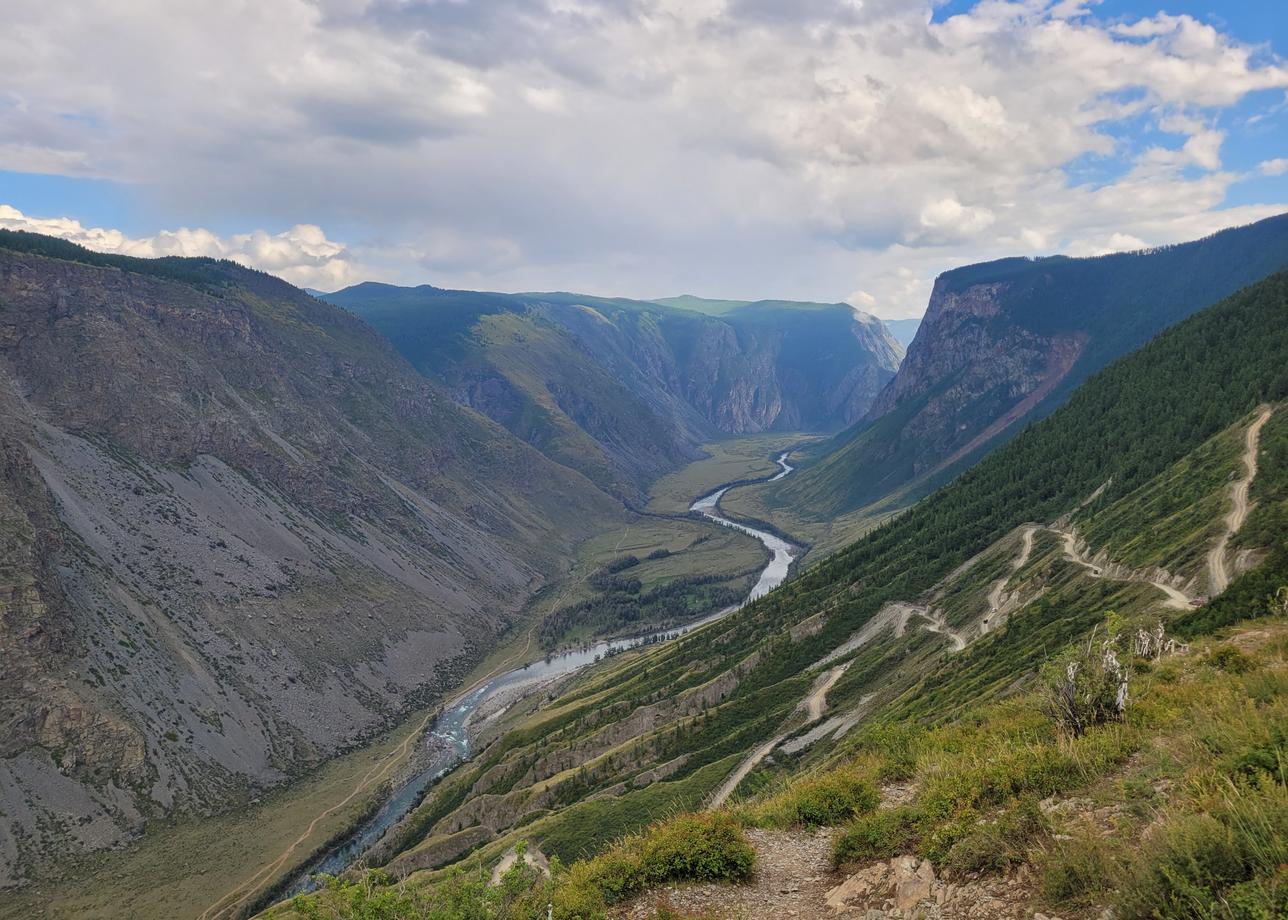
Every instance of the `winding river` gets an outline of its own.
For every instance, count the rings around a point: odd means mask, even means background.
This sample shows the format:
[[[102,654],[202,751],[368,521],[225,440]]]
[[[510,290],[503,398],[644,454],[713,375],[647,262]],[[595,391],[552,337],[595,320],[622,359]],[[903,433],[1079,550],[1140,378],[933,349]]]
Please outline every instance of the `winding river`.
[[[402,782],[380,809],[348,838],[297,873],[281,893],[282,898],[312,890],[314,874],[338,874],[351,866],[388,830],[412,810],[435,781],[470,757],[469,721],[483,703],[498,692],[570,674],[615,653],[647,643],[673,639],[703,625],[714,622],[769,592],[785,580],[798,548],[775,535],[722,517],[719,513],[719,499],[735,485],[725,485],[696,500],[688,509],[718,524],[738,530],[762,542],[772,556],[744,602],[712,612],[680,628],[660,631],[639,637],[602,641],[592,646],[564,652],[493,677],[447,705],[429,732],[440,744],[424,769]],[[753,482],[774,482],[793,472],[785,451],[776,461],[780,468],[779,473]]]

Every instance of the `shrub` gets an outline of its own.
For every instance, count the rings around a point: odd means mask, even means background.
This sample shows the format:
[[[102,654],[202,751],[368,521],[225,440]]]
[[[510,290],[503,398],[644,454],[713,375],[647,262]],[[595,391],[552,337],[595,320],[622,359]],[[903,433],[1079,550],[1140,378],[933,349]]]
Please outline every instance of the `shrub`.
[[[806,781],[793,791],[795,817],[797,822],[808,827],[835,825],[856,815],[874,811],[880,802],[879,793],[871,783],[846,771],[836,771],[815,779]]]
[[[781,827],[796,826],[815,827],[836,825],[856,816],[872,811],[879,805],[880,796],[869,776],[871,771],[866,763],[848,765],[816,776],[790,783],[781,791],[747,810],[746,819],[752,824]]]
[[[606,906],[626,899],[649,884],[684,881],[735,881],[747,878],[754,868],[755,854],[736,822],[726,813],[683,815],[652,826],[643,835],[627,838],[600,856],[574,864],[555,886],[553,899],[556,917],[568,920],[592,920],[603,915]]]
[[[1288,865],[1288,789],[1275,781],[1254,785],[1227,784],[1205,813],[1174,814],[1137,852],[1119,895],[1119,915],[1125,920],[1179,920],[1192,917],[1233,918],[1252,920],[1284,916],[1286,875],[1284,867]]]
[[[836,840],[833,847],[833,864],[839,866],[848,863],[892,857],[909,851],[916,842],[916,829],[922,818],[921,812],[914,806],[905,805],[892,809],[877,811],[862,816],[850,824]]]
[[[1252,670],[1257,665],[1253,658],[1234,646],[1226,644],[1213,646],[1203,658],[1203,663],[1220,671],[1233,674],[1243,674]]]
[[[747,878],[754,868],[755,854],[739,826],[729,814],[717,812],[713,814],[698,814],[684,815],[656,827],[645,837],[640,853],[643,874],[649,881],[708,880],[739,880]]]
[[[1034,796],[1029,795],[1023,797],[999,815],[995,821],[977,824],[950,847],[943,861],[944,868],[960,873],[987,871],[1002,871],[1027,861],[1029,848],[1033,841],[1048,829],[1048,823]]]
[[[601,894],[605,903],[614,903],[628,897],[644,885],[644,875],[638,852],[629,846],[622,846],[610,850],[586,863],[575,865],[573,872],[574,876],[581,870],[586,882]]]
[[[1127,707],[1130,669],[1119,660],[1118,641],[1110,637],[1097,643],[1094,635],[1064,660],[1049,667],[1043,677],[1043,709],[1065,731],[1075,737],[1080,737],[1092,726],[1121,720]]]
[[[1092,903],[1112,889],[1115,866],[1105,840],[1093,832],[1084,832],[1061,842],[1046,852],[1040,861],[1041,880],[1040,885],[1041,893],[1046,900],[1059,906],[1084,906]]]

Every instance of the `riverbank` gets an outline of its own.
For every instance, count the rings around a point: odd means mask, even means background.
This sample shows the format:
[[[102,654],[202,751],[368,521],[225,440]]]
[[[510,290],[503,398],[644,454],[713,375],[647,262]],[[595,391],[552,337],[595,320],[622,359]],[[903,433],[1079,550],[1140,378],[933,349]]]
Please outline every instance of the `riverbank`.
[[[391,852],[386,838],[404,836],[403,824],[414,819],[413,811],[434,783],[472,756],[472,721],[497,694],[544,686],[632,648],[668,641],[720,619],[772,590],[786,578],[800,549],[781,537],[720,516],[719,499],[734,486],[725,484],[693,501],[688,510],[720,525],[758,540],[771,555],[754,586],[739,604],[717,610],[677,628],[663,629],[630,638],[603,640],[528,663],[478,683],[449,700],[429,731],[442,742],[439,754],[431,759],[427,767],[396,789],[377,815],[338,847],[303,868],[284,890],[286,896],[311,889],[311,877],[318,874],[339,874],[363,858],[372,847],[383,847],[382,856]],[[793,468],[786,459],[790,451],[783,451],[774,462],[778,470],[761,481],[775,481],[791,474]]]

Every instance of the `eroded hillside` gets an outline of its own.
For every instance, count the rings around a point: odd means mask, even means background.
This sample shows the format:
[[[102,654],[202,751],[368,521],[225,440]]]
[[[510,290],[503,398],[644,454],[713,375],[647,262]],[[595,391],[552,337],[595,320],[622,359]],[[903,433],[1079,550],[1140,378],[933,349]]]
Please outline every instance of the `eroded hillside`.
[[[109,259],[45,238],[9,235],[0,249],[0,412],[5,616],[0,621],[5,738],[0,765],[3,881],[11,884],[50,859],[121,843],[159,814],[224,807],[366,738],[461,680],[533,590],[562,570],[571,547],[621,517],[620,503],[442,394],[360,321],[275,279],[225,262]]]

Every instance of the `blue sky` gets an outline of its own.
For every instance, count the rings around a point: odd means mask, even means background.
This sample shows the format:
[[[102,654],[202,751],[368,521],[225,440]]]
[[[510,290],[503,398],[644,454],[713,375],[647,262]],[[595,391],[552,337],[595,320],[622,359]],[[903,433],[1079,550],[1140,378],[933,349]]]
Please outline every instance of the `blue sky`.
[[[74,5],[28,4],[12,12],[0,45],[0,225],[56,233],[107,251],[227,255],[314,287],[333,288],[365,279],[496,289],[574,289],[644,297],[690,292],[713,296],[845,299],[888,318],[918,314],[936,273],[966,262],[1012,254],[1094,253],[1183,240],[1288,209],[1288,14],[1276,2],[990,0],[933,5],[905,0],[799,0],[590,0],[574,8],[547,0],[436,3],[429,0],[280,0],[272,4],[175,5],[155,0],[88,0]]]

